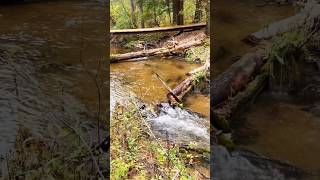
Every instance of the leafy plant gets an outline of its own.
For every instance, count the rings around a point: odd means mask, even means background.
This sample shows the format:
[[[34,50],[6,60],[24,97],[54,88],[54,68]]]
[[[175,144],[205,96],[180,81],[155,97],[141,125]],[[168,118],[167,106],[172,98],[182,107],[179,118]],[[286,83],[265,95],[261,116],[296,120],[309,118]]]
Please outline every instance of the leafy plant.
[[[270,76],[275,82],[279,82],[280,88],[281,90],[284,83],[287,82],[289,87],[292,85],[292,82],[298,80],[299,76],[299,70],[298,61],[305,55],[306,51],[302,45],[306,39],[303,33],[296,31],[292,31],[294,32],[289,32],[277,37],[273,40],[268,54],[269,64],[269,70]]]

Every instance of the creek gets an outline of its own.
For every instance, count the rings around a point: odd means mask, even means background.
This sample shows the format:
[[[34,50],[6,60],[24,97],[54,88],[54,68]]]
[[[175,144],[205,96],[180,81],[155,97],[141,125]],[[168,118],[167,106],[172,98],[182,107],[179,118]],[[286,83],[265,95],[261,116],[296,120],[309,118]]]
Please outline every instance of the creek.
[[[319,178],[320,167],[319,152],[320,148],[317,142],[320,130],[320,118],[315,111],[309,111],[309,108],[314,106],[318,102],[314,97],[313,99],[307,98],[303,95],[294,95],[266,90],[255,101],[244,108],[232,121],[233,137],[237,147],[245,148],[270,158],[286,162],[299,168],[315,176],[309,178]],[[297,9],[291,6],[268,5],[262,6],[257,6],[258,1],[250,0],[238,1],[228,0],[226,1],[216,1],[216,20],[214,32],[217,34],[216,47],[215,47],[217,59],[213,66],[215,70],[215,75],[221,73],[235,61],[237,60],[236,56],[240,56],[248,51],[251,47],[240,40],[252,33],[273,22],[293,15]],[[256,179],[258,176],[262,179],[285,179],[290,176],[274,175],[270,177],[264,177],[266,172],[252,172],[244,168],[235,174],[246,179]],[[268,163],[267,161],[262,161],[254,166],[262,166]],[[232,164],[236,162],[230,160],[230,162],[222,161],[226,164]],[[222,177],[225,175],[221,169],[218,173]],[[300,179],[301,177],[295,176],[291,176],[292,179]],[[310,96],[316,97],[317,94],[309,95]],[[248,177],[246,174],[253,175]]]
[[[165,82],[172,88],[176,86],[186,78],[186,74],[195,68],[201,66],[198,64],[187,63],[183,58],[177,57],[149,57],[149,58],[137,61],[114,63],[110,64],[111,78],[110,76],[111,90],[110,106],[112,112],[116,102],[122,102],[131,97],[135,97],[147,104],[155,106],[156,104],[163,103],[160,109],[161,113],[158,115],[148,116],[154,131],[160,136],[164,131],[168,133],[168,137],[161,136],[167,138],[177,143],[183,143],[187,144],[198,141],[206,145],[207,149],[209,149],[209,135],[208,131],[209,107],[209,94],[194,91],[184,99],[184,109],[178,108],[180,107],[173,108],[166,104],[168,91],[154,74],[158,73]],[[123,49],[117,49],[114,45],[111,49],[111,53],[116,53],[123,52]]]
[[[70,124],[83,123],[89,133],[86,135],[96,137],[96,113],[98,109],[98,96],[94,81],[92,77],[95,73],[100,60],[105,57],[106,44],[105,39],[105,6],[103,1],[90,0],[86,1],[71,0],[67,1],[50,1],[28,2],[4,6],[0,6],[0,95],[0,157],[0,169],[4,168],[4,157],[13,146],[18,129],[21,125],[32,130],[33,134],[45,138],[47,129],[57,124],[62,125],[61,120],[66,121]],[[104,92],[103,97],[108,96]]]

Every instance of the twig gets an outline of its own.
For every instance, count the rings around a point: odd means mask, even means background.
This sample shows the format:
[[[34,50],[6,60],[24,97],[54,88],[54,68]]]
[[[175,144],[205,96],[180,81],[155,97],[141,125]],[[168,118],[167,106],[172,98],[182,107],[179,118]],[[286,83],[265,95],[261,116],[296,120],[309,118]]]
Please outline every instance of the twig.
[[[181,102],[181,101],[175,94],[172,90],[161,78],[159,74],[155,73],[157,78],[158,78],[165,87],[174,98],[177,102]]]

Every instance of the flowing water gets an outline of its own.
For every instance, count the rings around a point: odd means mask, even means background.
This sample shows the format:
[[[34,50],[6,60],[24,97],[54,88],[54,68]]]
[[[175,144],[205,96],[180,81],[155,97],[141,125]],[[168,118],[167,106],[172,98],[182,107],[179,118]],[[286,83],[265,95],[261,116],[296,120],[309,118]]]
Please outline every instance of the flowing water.
[[[170,87],[174,87],[184,80],[187,76],[185,74],[200,65],[187,63],[182,58],[162,58],[154,57],[147,60],[131,62],[115,63],[110,65],[111,77],[111,111],[114,107],[116,101],[124,101],[128,96],[136,97],[146,103],[155,105],[167,101],[166,95],[168,92],[163,85],[155,75],[157,72],[161,77]],[[209,143],[209,134],[207,131],[209,126],[204,126],[203,122],[209,122],[203,117],[209,118],[209,96],[201,93],[196,93],[186,98],[185,104],[188,109],[192,110],[194,113],[178,108],[172,108],[165,105],[158,116],[150,118],[155,131],[167,131],[171,140],[181,143],[182,142],[187,143],[200,138],[208,147]],[[121,93],[120,89],[127,91],[126,93]],[[197,116],[194,112],[202,114]]]
[[[98,97],[93,78],[100,60],[105,57],[105,36],[105,5],[103,1],[83,1],[71,0],[69,1],[47,1],[24,3],[14,5],[0,6],[0,97],[0,167],[3,168],[3,159],[5,155],[13,145],[17,129],[21,126],[29,128],[36,135],[43,135],[48,127],[57,124],[61,124],[61,119],[73,124],[86,122],[88,130],[92,129],[94,134],[94,128],[96,123],[95,118],[98,107]]]
[[[280,160],[291,164],[313,174],[319,174],[320,164],[320,147],[317,142],[320,135],[320,117],[316,113],[304,110],[308,107],[312,106],[314,102],[304,98],[276,93],[267,92],[262,95],[233,121],[234,134],[237,145],[244,147],[271,158]],[[259,1],[251,0],[238,1],[232,0],[225,1],[216,1],[216,8],[215,19],[216,47],[215,47],[217,59],[214,65],[215,75],[221,73],[234,62],[238,58],[232,58],[244,53],[250,49],[250,46],[244,44],[241,40],[251,33],[259,30],[269,23],[279,20],[294,14],[295,8],[287,6],[281,6],[269,5],[261,7],[256,6]],[[241,173],[253,174],[245,167],[236,173],[234,177],[244,175],[246,175]],[[225,164],[233,164],[231,159],[229,163],[224,161]],[[267,162],[260,161],[260,165]],[[221,169],[221,176],[225,175]],[[265,174],[260,171],[261,177]],[[229,171],[233,171],[231,165]],[[279,175],[279,179],[285,179]],[[275,176],[271,179],[278,179]],[[260,178],[264,180],[269,178]]]
[[[150,104],[154,104],[167,101],[166,95],[168,91],[156,76],[155,73],[158,73],[168,86],[172,88],[172,89],[180,83],[187,78],[186,74],[195,68],[201,66],[198,64],[187,63],[184,59],[175,57],[176,58],[167,58],[153,57],[148,59],[140,61],[130,62],[114,63],[110,65],[111,75],[111,81],[117,76],[123,76],[123,84],[138,97],[145,102]],[[198,92],[186,97],[185,102],[186,107],[191,109],[192,111],[197,112],[209,117],[209,95],[199,92]],[[110,53],[120,53],[115,47]]]

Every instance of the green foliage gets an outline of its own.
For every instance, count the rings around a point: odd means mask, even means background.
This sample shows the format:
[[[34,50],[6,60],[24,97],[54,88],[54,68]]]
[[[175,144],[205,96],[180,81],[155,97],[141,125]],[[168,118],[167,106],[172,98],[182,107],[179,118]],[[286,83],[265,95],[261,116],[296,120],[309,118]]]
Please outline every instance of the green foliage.
[[[196,72],[194,75],[194,80],[196,84],[198,84],[202,82],[204,79],[205,81],[206,76],[206,72],[202,71],[198,71],[200,72]]]
[[[276,38],[273,42],[269,52],[269,57],[271,61],[280,63],[281,65],[289,64],[293,61],[295,61],[296,56],[295,56],[297,53],[301,53],[303,49],[304,48],[300,47],[303,42],[305,38],[303,34],[296,31],[292,32],[286,33]]]
[[[83,145],[79,143],[79,138],[72,132],[67,129],[63,129],[60,127],[50,127],[47,132],[46,137],[42,138],[35,136],[26,128],[20,127],[19,129],[17,138],[15,144],[15,151],[10,154],[8,160],[9,166],[8,178],[17,179],[88,179],[99,176],[96,171],[92,166],[92,160],[87,148]]]
[[[206,39],[205,43],[203,45],[189,48],[186,52],[185,59],[186,57],[186,61],[191,63],[196,61],[200,61],[201,63],[205,63],[206,60],[209,56],[210,58],[210,40],[208,39]]]
[[[306,39],[305,35],[303,33],[296,31],[292,31],[294,32],[289,32],[277,37],[273,40],[268,54],[270,75],[274,80],[280,83],[281,88],[284,82],[288,82],[290,87],[292,81],[296,81],[299,77],[299,68],[298,63],[303,57],[306,53],[306,49],[303,45]]]
[[[136,25],[132,21],[132,16],[131,11],[130,0],[111,0],[110,5],[111,29],[117,29],[136,28],[135,26],[141,27],[141,21],[144,21],[145,27],[150,27],[167,26],[172,24],[172,19],[173,15],[172,10],[172,2],[164,0],[135,0],[134,10],[134,16],[136,20]],[[184,0],[184,8],[182,13],[184,14],[184,20],[185,24],[193,23],[196,8],[194,0]],[[205,5],[207,0],[203,0],[202,6],[200,7],[201,11],[205,12]],[[143,12],[140,11],[139,4],[142,2]],[[205,13],[202,13],[203,15],[201,22],[205,22]],[[169,4],[166,3],[169,2]]]

